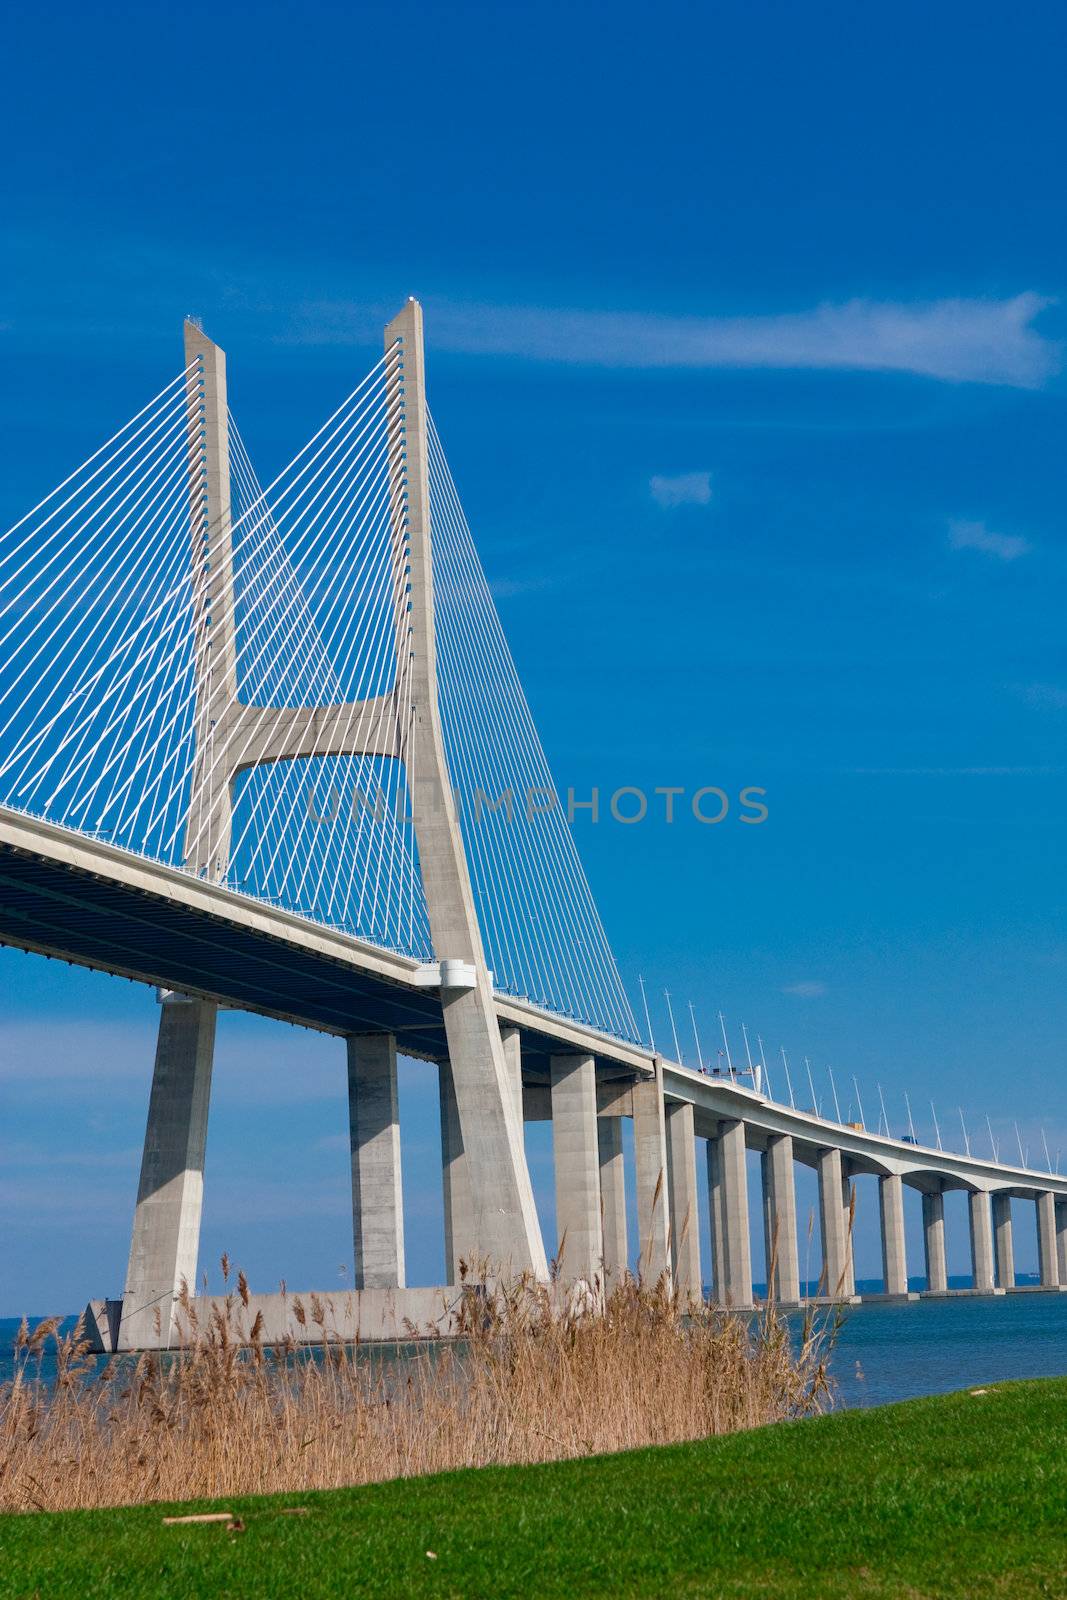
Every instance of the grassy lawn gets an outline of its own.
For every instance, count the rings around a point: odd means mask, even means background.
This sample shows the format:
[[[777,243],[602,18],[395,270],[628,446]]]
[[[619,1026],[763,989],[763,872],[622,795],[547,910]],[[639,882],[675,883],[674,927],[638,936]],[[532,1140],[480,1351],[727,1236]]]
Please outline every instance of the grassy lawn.
[[[485,1596],[747,1596],[853,1600],[857,1597],[1067,1597],[1067,1379],[993,1386],[984,1395],[960,1394],[774,1427],[703,1443],[529,1468],[490,1468],[357,1489],[190,1505],[0,1518],[0,1596],[181,1600],[198,1596],[259,1597]],[[244,1532],[220,1526],[165,1527],[164,1511],[218,1510],[223,1506],[245,1521]],[[281,1514],[291,1506],[307,1507],[306,1515]]]

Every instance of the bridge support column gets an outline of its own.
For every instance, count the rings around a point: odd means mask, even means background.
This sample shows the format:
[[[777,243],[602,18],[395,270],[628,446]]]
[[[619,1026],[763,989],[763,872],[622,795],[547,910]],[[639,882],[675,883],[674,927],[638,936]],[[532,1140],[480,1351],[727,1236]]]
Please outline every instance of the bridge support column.
[[[1055,1211],[1057,1244],[1057,1260],[1060,1286],[1067,1286],[1067,1201],[1057,1198]]]
[[[714,1259],[717,1272],[714,1293],[718,1304],[744,1310],[752,1304],[752,1285],[745,1133],[744,1123],[738,1119],[720,1122],[718,1137],[709,1140],[709,1210],[711,1214]]]
[[[496,1271],[530,1271],[547,1280],[547,1264],[524,1147],[521,1119],[516,1114],[439,717],[422,310],[413,298],[385,329],[385,374],[393,546],[398,562],[398,593],[407,592],[405,608],[397,611],[398,682],[405,682],[403,715],[412,816],[434,957],[453,966],[457,980],[469,968],[472,981],[456,981],[440,991],[477,1248]]]
[[[520,1130],[524,1128],[524,1116],[521,1061],[521,1036],[518,1028],[502,1027],[500,1031],[507,1077],[510,1084]]]
[[[970,1191],[969,1198],[972,1274],[973,1289],[977,1292],[990,1295],[994,1290],[994,1275],[990,1201],[988,1193],[981,1191]]]
[[[1012,1289],[1015,1285],[1011,1196],[1002,1192],[992,1194],[992,1216],[997,1286],[1003,1290]]]
[[[666,1123],[674,1284],[684,1305],[691,1299],[702,1300],[699,1228],[696,1182],[696,1148],[693,1105],[681,1102],[668,1102],[666,1106]]]
[[[174,1305],[184,1283],[195,1294],[203,1188],[205,1150],[217,1012],[216,1004],[175,995],[162,999],[154,1069],[118,1344],[121,1349],[168,1347],[174,1335]]]
[[[927,1292],[942,1293],[947,1292],[947,1273],[946,1260],[943,1192],[940,1187],[932,1192],[922,1191],[922,1202],[925,1263]]]
[[[603,1243],[604,1276],[612,1284],[617,1283],[628,1270],[628,1248],[622,1118],[615,1116],[598,1117],[597,1127]]]
[[[562,1253],[561,1276],[565,1284],[583,1281],[591,1286],[601,1275],[603,1244],[601,1224],[595,1062],[593,1056],[553,1055],[550,1059],[551,1095],[558,1245]]]
[[[880,1176],[879,1183],[883,1277],[883,1289],[886,1294],[903,1296],[908,1293],[903,1203],[903,1186],[901,1177],[896,1174]]]
[[[661,1068],[657,1065],[654,1079],[644,1079],[634,1084],[632,1094],[640,1263],[640,1271],[646,1281],[655,1284],[665,1273],[670,1280],[671,1267],[669,1249],[670,1222],[667,1177],[665,1114]]]
[[[480,1270],[481,1264],[477,1256],[468,1172],[450,1062],[446,1058],[439,1063],[440,1111],[445,1250],[445,1274],[447,1284],[458,1284],[463,1278],[462,1263],[468,1273]]]
[[[396,1041],[392,1034],[353,1035],[347,1039],[355,1279],[356,1289],[397,1287],[405,1285],[405,1271]]]
[[[849,1283],[850,1256],[848,1234],[848,1207],[842,1203],[845,1190],[840,1149],[828,1148],[820,1151],[817,1158],[820,1208],[820,1222],[825,1288],[824,1292],[831,1297],[847,1296],[852,1293]]]
[[[1047,1191],[1040,1194],[1036,1201],[1038,1250],[1040,1281],[1043,1288],[1057,1288],[1060,1282],[1058,1263],[1056,1227],[1056,1198],[1054,1192]]]
[[[791,1135],[770,1136],[761,1163],[762,1167],[765,1247],[768,1279],[767,1296],[785,1304],[798,1303],[800,1296],[793,1146]]]
[[[854,1241],[854,1212],[855,1208],[854,1187],[848,1174],[844,1158],[842,1158],[842,1204],[845,1233],[845,1246],[846,1272],[844,1292],[849,1297],[855,1296]]]

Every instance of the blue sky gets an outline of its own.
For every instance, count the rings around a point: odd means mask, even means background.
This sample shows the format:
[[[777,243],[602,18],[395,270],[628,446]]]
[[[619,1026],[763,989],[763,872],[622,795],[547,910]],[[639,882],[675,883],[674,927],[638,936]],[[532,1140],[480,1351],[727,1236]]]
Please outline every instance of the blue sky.
[[[425,303],[433,407],[559,785],[766,786],[771,817],[763,827],[577,824],[580,848],[625,977],[695,1002],[708,1039],[717,1010],[861,1088],[869,1121],[881,1080],[899,1127],[907,1089],[924,1133],[932,1096],[947,1130],[962,1102],[980,1144],[988,1111],[998,1138],[1067,1148],[1064,874],[1067,672],[1062,633],[1065,380],[1063,10],[764,5],[299,7],[24,9],[10,20],[2,278],[0,523],[6,527],[178,370],[181,316],[195,312],[230,355],[231,403],[266,482],[378,355],[381,324],[411,292]],[[122,1285],[156,1021],[151,994],[123,982],[0,951],[0,1312],[65,1310]],[[253,1018],[221,1021],[203,1239],[208,1264],[226,1247],[261,1282],[332,1284],[349,1254],[342,1047]],[[434,1087],[427,1068],[407,1067],[403,1081],[412,1279],[433,1281],[440,1247]],[[548,1202],[552,1171],[543,1129],[530,1136],[536,1183]],[[877,1273],[875,1233],[861,1223],[859,1272]],[[949,1251],[964,1271],[962,1212]],[[1029,1221],[1018,1256],[1033,1265]]]

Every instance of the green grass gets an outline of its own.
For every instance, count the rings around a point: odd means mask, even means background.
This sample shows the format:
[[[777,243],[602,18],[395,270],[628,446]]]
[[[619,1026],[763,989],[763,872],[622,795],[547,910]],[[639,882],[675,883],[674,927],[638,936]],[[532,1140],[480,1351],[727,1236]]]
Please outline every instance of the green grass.
[[[530,1468],[493,1468],[347,1490],[190,1505],[170,1510],[231,1509],[245,1521],[245,1532],[218,1527],[166,1528],[162,1506],[0,1518],[0,1597],[184,1600],[188,1597],[436,1597],[729,1596],[856,1600],[860,1597],[1067,1597],[1067,1380],[998,1385],[979,1396],[966,1393],[773,1427],[712,1441]],[[310,1508],[304,1517],[278,1514],[294,1504]]]

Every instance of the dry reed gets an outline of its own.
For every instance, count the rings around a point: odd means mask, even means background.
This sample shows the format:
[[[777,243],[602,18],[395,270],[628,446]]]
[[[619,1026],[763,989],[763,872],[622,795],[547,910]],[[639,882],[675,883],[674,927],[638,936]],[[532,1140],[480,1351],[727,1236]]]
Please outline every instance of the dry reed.
[[[772,1307],[748,1318],[697,1305],[686,1309],[664,1288],[625,1278],[603,1297],[575,1296],[523,1279],[506,1287],[467,1289],[459,1310],[463,1336],[452,1344],[422,1342],[395,1362],[357,1346],[281,1347],[241,1344],[240,1306],[248,1298],[243,1280],[222,1314],[200,1327],[193,1302],[187,1301],[184,1346],[172,1354],[114,1358],[98,1369],[79,1333],[62,1337],[56,1319],[19,1335],[15,1379],[0,1392],[0,1510],[26,1511],[326,1488],[490,1463],[529,1463],[706,1437],[820,1411],[828,1399],[827,1360],[837,1324],[835,1313],[807,1317],[797,1338]],[[46,1350],[55,1357],[56,1377],[46,1382],[40,1367]]]

